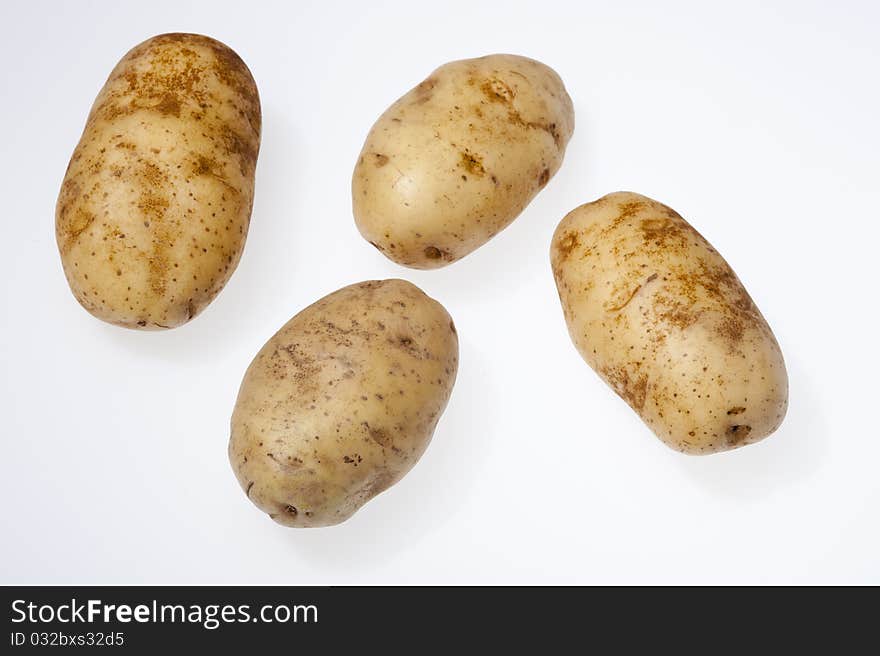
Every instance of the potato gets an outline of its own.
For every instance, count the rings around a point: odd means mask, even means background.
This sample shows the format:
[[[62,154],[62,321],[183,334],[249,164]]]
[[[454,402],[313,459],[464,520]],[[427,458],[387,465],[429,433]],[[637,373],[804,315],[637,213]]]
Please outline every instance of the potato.
[[[524,57],[500,54],[446,63],[396,102],[378,119],[367,137],[353,174],[352,190],[354,219],[362,236],[394,262],[420,269],[439,268],[466,256],[511,223],[558,170],[574,128],[573,105],[558,74],[544,64]]]
[[[245,374],[232,417],[229,457],[240,485],[252,502],[278,523],[294,527],[328,526],[346,520],[368,501],[401,479],[414,465],[425,450],[449,398],[457,372],[458,342],[454,325],[444,307],[404,280],[367,281],[340,289],[301,311],[275,334],[258,353]]]
[[[707,454],[743,446],[763,439],[779,426],[787,410],[788,382],[782,354],[772,331],[736,275],[719,253],[675,211],[656,201],[634,193],[619,192],[579,207],[563,218],[554,235],[551,250],[552,268],[571,338],[585,361],[633,408],[662,441],[674,449],[690,454]]]
[[[128,52],[116,66],[95,101],[64,178],[56,208],[56,237],[64,272],[74,296],[87,311],[104,321],[129,328],[160,329],[177,327],[193,318],[220,292],[237,266],[246,238],[253,199],[255,166],[260,143],[261,113],[257,89],[248,68],[230,48],[210,38],[192,34],[165,34],[149,39]]]

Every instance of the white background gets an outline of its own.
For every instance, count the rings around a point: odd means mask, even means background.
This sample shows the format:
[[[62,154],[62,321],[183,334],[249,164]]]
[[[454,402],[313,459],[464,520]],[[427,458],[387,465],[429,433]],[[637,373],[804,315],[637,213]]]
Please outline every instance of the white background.
[[[0,583],[880,583],[880,429],[878,425],[877,237],[880,220],[879,4],[872,2],[550,2],[364,2],[336,3],[152,2],[9,2],[0,8],[2,228],[2,415]],[[264,124],[251,229],[241,264],[225,290],[198,319],[174,331],[144,334],[103,324],[80,308],[66,286],[54,240],[54,205],[62,177],[92,101],[117,60],[133,45],[166,31],[195,31],[223,40],[245,58],[261,90]],[[791,384],[790,411],[781,429],[762,444],[698,459],[665,448],[578,356],[567,335],[548,261],[549,236],[562,216],[577,205],[622,188],[665,201],[691,221],[730,261],[771,324],[785,353]],[[277,526],[248,502],[235,481],[226,457],[229,418],[243,372],[260,346],[288,318],[319,297],[358,280],[404,276],[444,303],[458,324],[462,362],[451,402],[423,459],[404,480],[335,529],[294,530]],[[364,138],[376,117],[395,99],[445,61],[506,51],[538,58],[558,70],[576,104],[577,127],[561,171],[512,226],[466,259],[439,271],[409,271],[385,259],[359,237],[350,214],[350,175]]]

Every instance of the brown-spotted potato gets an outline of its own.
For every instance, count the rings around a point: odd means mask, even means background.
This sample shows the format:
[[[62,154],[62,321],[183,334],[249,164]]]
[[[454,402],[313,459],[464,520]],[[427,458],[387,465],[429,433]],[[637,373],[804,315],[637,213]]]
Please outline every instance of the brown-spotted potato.
[[[573,105],[559,76],[550,67],[527,57],[502,54],[446,63],[387,109],[370,130],[354,170],[352,185],[353,211],[357,227],[366,240],[395,262],[418,269],[440,268],[469,254],[511,223],[558,170],[574,128]]]
[[[111,73],[95,101],[64,178],[56,208],[56,236],[63,269],[74,296],[85,309],[102,320],[127,328],[158,329],[177,327],[197,315],[223,288],[239,262],[248,229],[254,192],[254,173],[260,143],[261,113],[257,89],[248,68],[232,49],[209,37],[192,34],[165,34],[149,39],[128,52]]]
[[[552,267],[570,336],[585,361],[633,408],[662,441],[674,449],[690,454],[707,454],[755,443],[775,431],[785,416],[788,398],[788,381],[782,354],[772,331],[729,264],[687,221],[667,206],[638,194],[620,191],[574,209],[557,227],[551,246]]]
[[[340,289],[301,311],[276,333],[257,354],[244,376],[232,418],[229,457],[240,486],[252,503],[280,524],[295,527],[326,526],[343,522],[368,501],[401,479],[415,464],[425,450],[452,391],[458,364],[458,338],[452,321],[445,308],[406,280],[366,281]]]

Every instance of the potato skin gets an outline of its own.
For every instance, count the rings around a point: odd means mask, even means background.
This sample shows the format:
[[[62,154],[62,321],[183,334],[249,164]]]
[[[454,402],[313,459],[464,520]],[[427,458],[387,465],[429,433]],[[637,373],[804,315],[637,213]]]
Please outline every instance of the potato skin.
[[[95,101],[64,178],[56,207],[56,238],[64,271],[73,294],[83,307],[99,319],[132,329],[160,329],[177,327],[195,316],[221,291],[238,264],[246,239],[253,199],[255,166],[260,144],[261,114],[257,88],[247,67],[231,49],[210,37],[192,34],[165,34],[150,39],[131,49],[115,67]]]
[[[558,74],[538,61],[515,55],[499,54],[444,64],[395,103],[378,120],[369,132],[354,171],[352,185],[353,211],[357,227],[365,239],[396,263],[419,269],[439,268],[466,256],[511,223],[558,170],[574,128],[573,105]]]
[[[278,523],[293,527],[329,526],[346,520],[368,501],[401,479],[423,454],[449,398],[457,374],[458,342],[454,324],[444,307],[404,280],[366,281],[340,289],[301,311],[274,335],[259,352],[245,374],[232,417],[229,457],[237,479],[251,501]]]
[[[552,267],[570,336],[585,361],[632,407],[665,444],[686,454],[709,454],[757,442],[773,432],[783,420],[788,403],[788,382],[783,357],[774,335],[737,276],[719,253],[673,209],[636,193],[617,192],[576,208],[557,227],[551,245]]]

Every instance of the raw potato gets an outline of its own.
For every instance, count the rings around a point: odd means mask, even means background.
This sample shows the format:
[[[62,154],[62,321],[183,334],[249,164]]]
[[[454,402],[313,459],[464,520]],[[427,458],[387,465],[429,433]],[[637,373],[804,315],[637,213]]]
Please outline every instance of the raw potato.
[[[345,521],[364,504],[402,478],[424,453],[451,392],[457,372],[458,342],[454,325],[444,307],[404,280],[367,281],[340,289],[300,312],[274,335],[257,355],[244,376],[232,418],[229,458],[241,487],[253,503],[280,524],[295,527],[327,526]]]
[[[771,330],[732,269],[716,250],[676,212],[660,203],[632,192],[614,193],[575,209],[562,220],[554,235],[551,250],[552,267],[570,335],[583,358],[625,400],[669,447],[690,454],[707,454],[743,446],[762,439],[778,428],[787,410],[788,384],[782,353]]]
[[[245,243],[253,200],[255,167],[260,143],[261,115],[257,89],[248,68],[230,48],[210,38],[192,34],[164,34],[136,46],[116,66],[95,101],[64,178],[56,208],[56,236],[65,275],[76,299],[93,315],[105,321],[128,328],[157,329],[177,327],[194,317],[218,294],[236,268]]]
[[[354,218],[360,233],[374,246],[397,263],[420,269],[439,268],[466,256],[511,223],[558,170],[574,128],[573,105],[558,74],[544,64],[524,57],[500,54],[445,64],[396,102],[376,122],[366,140],[354,172],[352,186]]]

